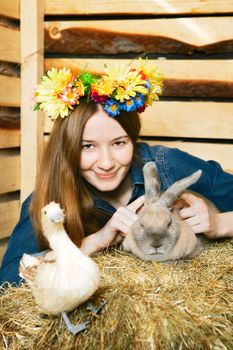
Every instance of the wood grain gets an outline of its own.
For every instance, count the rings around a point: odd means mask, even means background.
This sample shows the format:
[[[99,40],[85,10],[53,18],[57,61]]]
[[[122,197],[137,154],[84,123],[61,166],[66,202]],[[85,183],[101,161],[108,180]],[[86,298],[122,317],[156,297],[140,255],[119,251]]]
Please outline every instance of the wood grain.
[[[164,102],[161,101],[156,103],[152,107],[148,107],[146,111],[142,115],[142,129],[141,134],[145,136],[181,137],[196,138],[225,139],[229,139],[232,140],[233,130],[233,103],[215,102],[184,102],[180,101]]]
[[[13,150],[0,150],[0,175],[1,173],[0,180],[0,194],[16,191],[20,189],[20,157],[19,152],[20,151],[16,150],[11,149]],[[27,163],[29,160],[24,159]]]
[[[16,129],[1,129],[0,127],[0,149],[7,148],[20,147],[20,131]]]
[[[5,61],[16,63],[20,63],[20,34],[19,30],[14,28],[10,28],[0,25],[0,60]]]
[[[19,218],[20,210],[20,203],[19,199],[8,200],[4,198],[2,200],[0,196],[0,229],[1,227],[0,234],[0,239],[4,238],[9,237],[11,233]]]
[[[3,256],[7,248],[8,240],[9,239],[4,239],[0,240],[0,264],[1,264]]]
[[[15,108],[3,107],[1,105],[0,110],[0,129],[20,129],[20,110],[19,108]]]
[[[45,51],[49,53],[90,54],[150,53],[161,53],[165,54],[169,53],[192,54],[195,52],[216,53],[221,52],[233,52],[233,17],[200,17],[196,18],[149,19],[133,20],[111,20],[89,21],[75,21],[45,22]]]
[[[19,107],[20,105],[20,78],[1,75],[0,76],[0,86],[2,87],[0,90],[0,106],[4,106]]]
[[[43,137],[43,118],[41,112],[37,112],[33,111],[31,97],[33,91],[43,72],[43,60],[44,56],[43,51],[43,40],[44,2],[39,0],[31,1],[21,0],[21,59],[22,63],[21,68],[21,143],[21,155],[22,159],[21,166],[21,202],[31,193],[34,188],[35,176],[36,176],[39,156],[42,147]]]
[[[139,15],[148,14],[148,15],[155,14],[165,15],[168,14],[200,14],[223,13],[232,13],[233,4],[233,0],[184,0],[142,0],[120,0],[116,1],[102,0],[68,0],[64,1],[58,0],[45,0],[45,11],[46,15],[96,15],[111,14],[109,15],[118,14],[141,14]]]
[[[0,15],[5,16],[10,18],[19,19],[20,17],[20,0],[1,0],[0,3]]]

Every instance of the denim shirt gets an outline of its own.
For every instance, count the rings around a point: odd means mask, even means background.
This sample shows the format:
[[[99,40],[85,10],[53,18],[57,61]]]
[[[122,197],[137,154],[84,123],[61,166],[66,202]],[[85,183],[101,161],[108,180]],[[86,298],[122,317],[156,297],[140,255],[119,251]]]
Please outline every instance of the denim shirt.
[[[196,191],[210,200],[217,206],[220,211],[233,211],[233,175],[224,172],[219,164],[214,161],[205,161],[191,155],[178,149],[161,146],[150,146],[145,143],[137,143],[137,149],[140,161],[134,160],[130,169],[130,173],[132,189],[132,195],[128,204],[132,202],[140,196],[144,194],[144,181],[142,169],[144,164],[150,161],[155,161],[160,176],[161,186],[161,191],[165,190],[176,181],[191,174],[199,169],[202,169],[202,175],[195,185],[190,186],[190,190]],[[4,256],[0,270],[0,284],[6,281],[17,284],[21,281],[18,273],[19,261],[24,253],[33,254],[39,252],[39,245],[30,220],[28,209],[31,198],[30,195],[23,204],[21,211],[20,220],[13,231],[8,243],[8,247]],[[94,197],[95,207],[113,213],[117,210],[108,203],[100,198]]]

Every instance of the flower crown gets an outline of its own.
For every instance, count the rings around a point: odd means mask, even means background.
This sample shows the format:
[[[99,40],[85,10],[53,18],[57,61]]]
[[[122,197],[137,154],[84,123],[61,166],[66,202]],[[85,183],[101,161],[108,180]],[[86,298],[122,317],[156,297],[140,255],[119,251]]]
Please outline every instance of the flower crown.
[[[67,116],[69,112],[78,106],[80,99],[86,98],[87,103],[92,102],[102,104],[107,113],[113,117],[117,116],[122,110],[129,112],[134,111],[143,112],[147,106],[158,100],[162,92],[162,76],[159,74],[155,65],[147,60],[139,59],[134,66],[119,65],[115,67],[105,65],[105,73],[100,76],[93,75],[87,72],[85,72],[75,75],[65,67],[59,70],[53,68],[44,75],[41,82],[34,91],[34,101],[35,103],[34,110],[41,109],[53,120],[59,117],[63,118]]]

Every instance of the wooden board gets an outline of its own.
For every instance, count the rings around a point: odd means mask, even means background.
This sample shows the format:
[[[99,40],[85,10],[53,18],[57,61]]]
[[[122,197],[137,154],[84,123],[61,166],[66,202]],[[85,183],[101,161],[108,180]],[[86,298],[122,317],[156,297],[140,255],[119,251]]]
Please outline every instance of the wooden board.
[[[20,157],[19,152],[20,151],[16,150],[11,149],[13,150],[0,150],[0,194],[2,194],[18,190],[20,189]]]
[[[32,93],[35,87],[43,73],[43,52],[43,32],[44,10],[44,2],[39,0],[33,1],[21,0],[21,59],[22,63],[21,68],[21,143],[21,202],[33,191],[40,150],[42,146],[43,138],[43,118],[41,112],[37,112],[33,111],[31,102]]]
[[[56,53],[83,54],[100,54],[145,53],[170,53],[191,54],[197,51],[208,53],[229,52],[233,52],[233,17],[200,17],[196,18],[179,18],[124,20],[77,21],[45,22],[45,52]]]
[[[7,248],[8,239],[3,239],[1,240],[0,241],[0,264],[1,264],[3,256]]]
[[[5,148],[20,147],[20,130],[16,129],[1,129],[0,127],[0,149]]]
[[[142,126],[141,135],[145,136],[176,137],[199,138],[207,138],[232,139],[233,131],[233,103],[213,102],[179,102],[175,101],[171,102],[160,102],[154,103],[153,107],[148,107],[145,112],[141,116]],[[49,118],[45,118],[45,126],[44,133],[50,133],[53,122]]]
[[[144,114],[142,114],[142,129],[141,134],[145,136],[160,136],[173,137],[206,138],[232,139],[233,131],[233,103],[211,102],[181,102],[179,101],[165,102],[154,103],[153,107],[148,107]]]
[[[19,107],[20,105],[20,78],[1,75],[0,76],[0,87],[1,85],[0,94],[0,106]]]
[[[20,33],[18,29],[9,28],[4,26],[0,25],[0,60],[5,61],[16,63],[20,63]]]
[[[197,59],[193,60],[189,59],[152,59],[147,61],[154,63],[162,73],[165,79],[189,79],[215,81],[224,81],[231,82],[233,79],[233,59],[207,59],[203,60]],[[120,63],[129,64],[134,62],[133,60],[125,59],[112,59],[80,58],[82,59],[74,58],[45,58],[45,70],[51,69],[52,67],[61,68],[65,66],[70,68],[76,73],[82,70],[86,70],[96,74],[102,74],[104,71],[104,64],[115,65]]]
[[[205,160],[214,160],[220,163],[223,169],[232,173],[233,173],[233,163],[232,159],[233,151],[233,144],[222,144],[212,143],[214,144],[194,142],[170,141],[145,141],[152,145],[162,145],[173,148],[177,148],[189,153],[197,157],[201,158]]]
[[[220,13],[232,13],[233,4],[233,0],[165,0],[167,1],[161,0],[120,0],[116,1],[102,0],[68,0],[64,1],[58,0],[45,0],[45,11],[46,15],[77,15],[108,14],[151,14],[187,14]]]
[[[163,96],[190,97],[229,98],[233,98],[233,60],[229,59],[222,60],[218,59],[192,60],[182,59],[178,60],[164,59],[159,59],[155,60],[149,60],[156,65],[164,77],[164,89]],[[69,58],[70,59],[59,58],[55,59],[51,58],[45,60],[45,70],[49,70],[53,67],[59,68],[64,67],[68,67],[76,73],[82,70],[87,70],[95,74],[103,74],[104,64],[114,65],[120,62],[124,62],[126,65],[132,63],[132,60],[120,59],[79,59]]]
[[[18,221],[20,212],[20,203],[19,199],[9,200],[2,200],[0,196],[0,239],[7,237],[9,237],[14,227]]]
[[[12,18],[19,19],[20,17],[20,0],[0,0],[0,15],[1,15]]]
[[[20,129],[20,108],[4,107],[1,106],[0,109],[0,129]]]
[[[20,63],[16,63],[12,62],[0,61],[0,74],[6,75],[9,76],[20,77]]]

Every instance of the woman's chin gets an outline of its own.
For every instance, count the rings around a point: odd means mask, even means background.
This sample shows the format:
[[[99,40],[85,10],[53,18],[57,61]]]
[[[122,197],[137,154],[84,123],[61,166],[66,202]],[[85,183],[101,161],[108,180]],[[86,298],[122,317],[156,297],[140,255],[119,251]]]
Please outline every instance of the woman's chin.
[[[100,184],[102,183],[96,184],[94,185],[97,190],[103,192],[109,192],[113,191],[117,189],[119,185],[119,183],[116,183],[116,184],[112,182],[110,183],[105,182],[105,183]]]

